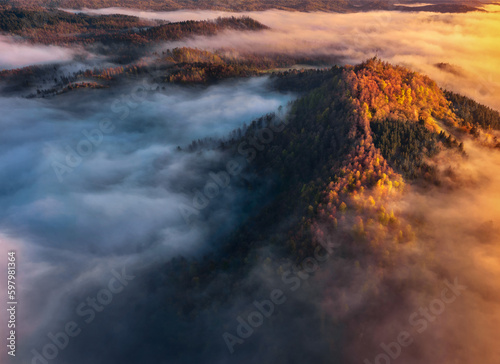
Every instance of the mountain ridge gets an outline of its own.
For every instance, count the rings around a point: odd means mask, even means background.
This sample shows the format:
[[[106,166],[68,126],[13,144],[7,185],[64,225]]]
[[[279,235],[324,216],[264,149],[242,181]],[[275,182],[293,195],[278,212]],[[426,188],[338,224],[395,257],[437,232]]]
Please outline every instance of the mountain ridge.
[[[261,176],[275,181],[276,199],[249,225],[253,228],[238,232],[234,242],[227,244],[231,252],[235,243],[249,249],[264,238],[265,233],[283,219],[294,222],[288,231],[274,234],[288,253],[299,261],[310,255],[317,246],[327,244],[324,236],[340,236],[340,240],[362,241],[366,243],[343,246],[352,253],[361,247],[376,255],[381,251],[375,247],[381,244],[394,248],[393,242],[404,243],[415,239],[411,224],[388,208],[389,201],[402,196],[411,184],[427,185],[448,188],[459,182],[461,176],[452,176],[445,166],[438,166],[432,159],[441,153],[454,153],[458,158],[467,159],[462,140],[491,133],[489,118],[500,121],[499,113],[474,103],[467,106],[465,100],[444,92],[428,77],[399,66],[393,66],[374,58],[358,66],[335,67],[328,71],[292,71],[273,75],[276,87],[281,90],[295,90],[299,84],[306,94],[291,105],[286,130],[274,136],[271,145],[253,152],[237,150],[242,141],[255,139],[259,131],[275,122],[276,116],[271,115],[260,119],[248,127],[241,138],[222,142],[219,148],[230,156],[234,155],[251,159],[249,166]],[[468,115],[476,109],[475,118],[464,119],[457,114]],[[198,143],[191,151],[203,150],[202,143]],[[496,148],[498,142],[486,144]]]
[[[330,355],[317,357],[318,362],[330,363],[333,357],[346,364],[360,363],[360,353],[379,352],[379,337],[368,328],[367,335],[360,335],[368,323],[395,310],[417,310],[406,298],[412,295],[435,297],[433,289],[427,283],[428,272],[453,281],[453,273],[443,270],[433,258],[433,242],[426,242],[430,222],[423,216],[399,205],[418,190],[443,194],[460,189],[469,181],[456,166],[467,163],[468,146],[484,134],[496,135],[500,114],[465,98],[445,92],[430,78],[399,66],[394,66],[374,58],[356,66],[334,67],[327,70],[298,70],[276,73],[270,77],[274,88],[283,91],[301,91],[300,97],[288,106],[287,111],[263,116],[218,144],[216,150],[223,154],[222,159],[207,167],[209,171],[225,171],[228,164],[237,161],[242,171],[231,178],[230,185],[245,189],[255,202],[247,207],[252,211],[247,219],[221,242],[217,250],[197,259],[177,258],[162,267],[151,271],[151,286],[167,287],[177,293],[167,302],[183,325],[203,322],[205,330],[213,330],[214,322],[229,322],[215,331],[220,335],[208,344],[199,335],[185,349],[212,355],[227,351],[221,335],[234,329],[231,324],[240,312],[232,310],[236,302],[252,302],[264,294],[267,287],[285,289],[288,283],[301,288],[302,292],[287,296],[291,303],[269,318],[251,342],[242,341],[233,345],[235,358],[244,362],[249,354],[268,345],[267,339],[278,336],[298,346],[304,341],[303,333],[283,332],[283,328],[301,324],[288,324],[300,311],[316,323],[309,328],[307,337],[328,342],[324,350]],[[203,154],[214,149],[213,143],[201,140],[178,152]],[[280,352],[274,361],[279,363],[302,362],[297,358]],[[219,213],[215,207],[206,209],[196,217],[203,221],[205,214]],[[247,307],[243,306],[240,314],[245,318]],[[185,333],[179,332],[180,341]]]

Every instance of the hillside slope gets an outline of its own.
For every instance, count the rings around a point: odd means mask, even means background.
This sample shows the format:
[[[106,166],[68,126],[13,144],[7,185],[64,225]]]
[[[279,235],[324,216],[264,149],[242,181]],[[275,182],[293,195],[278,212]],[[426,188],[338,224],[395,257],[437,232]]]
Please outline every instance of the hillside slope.
[[[432,297],[434,288],[426,279],[430,265],[440,275],[446,275],[439,263],[432,261],[430,248],[421,245],[422,239],[430,233],[423,217],[395,207],[416,189],[435,189],[445,194],[463,184],[463,178],[450,161],[465,163],[468,154],[463,142],[474,137],[481,141],[494,138],[495,130],[482,128],[497,124],[500,114],[469,100],[443,91],[429,78],[406,69],[372,59],[358,66],[335,67],[327,71],[293,71],[274,75],[275,88],[300,92],[304,95],[291,105],[288,115],[266,115],[245,129],[234,133],[232,139],[221,142],[218,147],[228,157],[213,169],[222,170],[236,159],[245,169],[232,180],[231,184],[246,185],[249,191],[258,191],[264,185],[270,185],[271,193],[256,198],[253,216],[229,238],[225,239],[219,251],[192,262],[181,260],[164,268],[165,279],[155,279],[156,284],[175,288],[180,295],[170,303],[178,308],[184,317],[212,317],[216,322],[221,309],[244,297],[251,302],[262,288],[248,277],[264,270],[286,278],[291,263],[296,278],[283,281],[299,283],[314,272],[319,277],[314,286],[318,289],[303,299],[314,304],[315,309],[296,302],[273,320],[260,341],[241,347],[239,359],[244,363],[251,350],[265,350],[267,337],[284,336],[288,346],[297,339],[297,345],[306,345],[300,332],[283,333],[279,327],[286,327],[298,308],[312,320],[318,320],[318,327],[308,327],[308,337],[331,354],[314,358],[325,363],[334,358],[345,364],[363,361],[351,352],[377,351],[376,334],[358,337],[360,330],[373,320],[378,320],[392,310],[410,312],[415,309],[408,297]],[[198,140],[189,147],[192,153],[212,148],[213,141]],[[275,362],[301,362],[297,350],[290,350],[293,354],[273,357]],[[324,256],[326,251],[332,261],[318,271],[318,261],[312,257]],[[203,213],[195,217],[188,208],[184,212],[186,218],[203,218]],[[485,143],[492,148],[496,143]]]
[[[436,163],[438,155],[450,154],[461,160],[466,160],[468,154],[463,141],[473,138],[489,147],[498,147],[496,135],[500,120],[498,113],[467,98],[441,90],[436,83],[429,78],[407,69],[372,59],[358,66],[335,67],[327,71],[292,71],[273,75],[275,86],[282,90],[302,91],[304,95],[291,105],[286,119],[276,115],[268,115],[256,121],[246,129],[233,134],[233,138],[220,143],[219,148],[228,155],[221,167],[231,158],[239,157],[242,164],[262,178],[275,181],[276,197],[249,225],[237,234],[238,247],[246,252],[258,241],[266,240],[266,234],[275,230],[282,220],[286,220],[290,230],[276,232],[277,245],[284,244],[298,260],[307,256],[327,236],[358,243],[345,245],[351,249],[377,254],[385,254],[380,264],[388,264],[386,253],[400,244],[411,241],[414,237],[410,224],[388,207],[390,203],[403,196],[410,185],[450,188],[461,178],[450,172],[442,162]],[[214,142],[199,140],[189,147],[191,151],[201,151]],[[239,259],[230,241],[231,259]]]

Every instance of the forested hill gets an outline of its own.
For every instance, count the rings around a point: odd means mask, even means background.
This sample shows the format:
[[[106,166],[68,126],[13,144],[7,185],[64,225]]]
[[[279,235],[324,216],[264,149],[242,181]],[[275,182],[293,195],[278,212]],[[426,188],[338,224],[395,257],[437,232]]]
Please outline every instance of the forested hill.
[[[404,250],[417,253],[423,250],[416,237],[427,238],[425,220],[420,214],[414,218],[394,208],[407,192],[421,185],[448,192],[457,176],[441,165],[436,165],[436,157],[453,156],[458,162],[467,158],[460,139],[472,138],[471,132],[474,127],[478,135],[495,132],[481,126],[497,127],[500,118],[498,114],[458,95],[446,94],[428,77],[372,59],[358,66],[335,67],[324,71],[294,71],[275,74],[271,79],[274,87],[286,91],[300,92],[301,96],[285,110],[262,117],[224,141],[198,140],[188,148],[183,146],[178,150],[179,156],[200,157],[207,169],[206,178],[183,178],[181,187],[192,200],[195,189],[202,194],[215,172],[222,187],[204,199],[210,203],[200,210],[200,204],[178,206],[185,218],[200,223],[206,216],[224,211],[223,199],[235,193],[246,201],[245,208],[249,212],[230,236],[219,233],[220,226],[207,226],[215,236],[217,248],[203,256],[192,258],[178,257],[143,274],[146,278],[148,303],[130,312],[141,319],[132,327],[140,333],[153,329],[163,358],[170,358],[175,347],[175,356],[196,354],[198,362],[210,358],[223,358],[228,352],[222,334],[236,330],[238,314],[247,317],[254,301],[267,297],[272,289],[281,288],[287,292],[287,304],[278,307],[248,342],[241,340],[234,344],[235,353],[228,362],[254,362],[256,353],[268,353],[270,338],[282,338],[288,348],[297,347],[300,355],[293,351],[277,349],[275,359],[262,362],[291,363],[313,361],[321,363],[341,362],[347,346],[359,353],[367,348],[378,353],[380,343],[378,335],[360,335],[360,328],[389,310],[405,308],[404,296],[417,286],[419,290],[429,289],[426,281],[432,261],[403,254]],[[303,294],[293,293],[272,279],[280,279],[287,270],[295,270],[289,277],[303,286]],[[325,248],[331,254],[329,262],[322,261],[322,269],[310,270],[311,257],[325,257]],[[304,339],[315,343],[324,343],[324,355],[304,350]],[[401,267],[411,263],[412,276],[406,279],[400,277]],[[313,317],[305,331],[299,322],[304,317]],[[210,54],[197,53],[196,58],[212,59]],[[213,147],[219,150],[221,158],[213,158]],[[211,158],[203,159],[206,149]],[[361,272],[366,272],[366,279],[360,279]],[[434,274],[445,275],[441,269]]]
[[[461,139],[472,138],[473,133],[485,135],[496,131],[481,128],[486,125],[497,126],[500,119],[499,113],[457,95],[444,93],[432,79],[403,68],[372,59],[358,66],[335,67],[327,71],[292,71],[273,75],[274,86],[282,90],[301,91],[304,95],[291,105],[288,116],[268,115],[257,120],[244,130],[236,131],[231,139],[220,143],[219,148],[228,156],[218,167],[224,169],[227,161],[238,157],[246,166],[245,171],[255,173],[264,181],[273,181],[274,197],[252,218],[227,241],[218,264],[213,256],[198,262],[197,285],[190,288],[209,287],[212,279],[222,272],[232,272],[232,277],[224,285],[238,291],[238,272],[244,275],[255,261],[256,251],[266,246],[284,252],[298,262],[313,254],[314,249],[333,240],[339,244],[339,253],[354,264],[370,265],[381,280],[397,264],[399,245],[413,242],[418,231],[413,222],[390,207],[413,185],[451,188],[460,178],[444,166],[436,163],[434,158],[442,152],[466,161],[467,153]],[[212,147],[213,141],[197,140],[189,147],[192,152]],[[247,179],[244,171],[239,178],[252,190],[257,188],[254,178]],[[201,217],[188,208],[182,211],[187,219]],[[178,289],[184,289],[193,277],[186,275]],[[342,287],[350,285],[350,278],[336,284]],[[217,299],[223,299],[219,292],[212,292]],[[461,117],[473,113],[475,117]]]
[[[0,31],[20,36],[34,43],[51,44],[92,44],[98,42],[105,44],[116,43],[143,44],[162,41],[178,40],[185,37],[195,35],[213,35],[223,30],[254,31],[268,29],[268,27],[248,17],[229,17],[203,21],[188,21],[173,23],[162,23],[144,20],[132,16],[116,15],[90,16],[82,13],[74,14],[62,11],[39,9],[33,10],[16,8],[0,11]]]
[[[370,243],[380,241],[381,237],[369,236],[370,231],[385,231],[384,235],[393,233],[402,241],[410,237],[411,233],[403,223],[396,223],[397,217],[384,209],[389,200],[395,198],[404,191],[407,182],[440,184],[442,177],[431,159],[443,150],[450,150],[459,155],[464,155],[463,146],[458,139],[470,132],[472,126],[464,123],[450,108],[450,103],[436,83],[428,77],[373,59],[355,67],[334,68],[326,72],[316,71],[294,72],[276,75],[275,80],[279,88],[311,90],[291,106],[288,125],[284,131],[275,135],[269,146],[255,153],[242,151],[261,174],[279,175],[279,196],[270,215],[259,221],[275,221],[278,216],[293,216],[292,220],[301,222],[293,227],[286,243],[294,253],[301,255],[310,252],[315,240],[345,228],[352,229],[352,221],[358,221],[359,229],[368,220],[374,225],[364,230],[357,238]],[[259,136],[259,129],[272,122],[272,117],[251,125],[242,140],[250,140],[254,134]],[[237,154],[241,140],[235,140],[223,146]],[[250,230],[241,236],[252,235]],[[397,228],[390,228],[391,220]]]

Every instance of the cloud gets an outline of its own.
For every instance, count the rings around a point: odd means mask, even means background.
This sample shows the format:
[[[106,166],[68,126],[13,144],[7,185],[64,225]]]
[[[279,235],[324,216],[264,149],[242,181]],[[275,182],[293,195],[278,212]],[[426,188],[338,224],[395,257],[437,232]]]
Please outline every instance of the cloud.
[[[195,256],[209,252],[219,244],[217,238],[227,233],[240,222],[245,201],[239,186],[231,186],[212,204],[209,218],[187,225],[178,208],[181,203],[190,205],[196,188],[202,188],[220,157],[219,153],[209,151],[197,154],[177,151],[177,146],[184,148],[194,139],[209,137],[224,137],[231,131],[287,103],[294,96],[269,91],[267,77],[238,81],[231,81],[208,87],[180,87],[169,85],[162,91],[142,92],[134,98],[135,83],[104,91],[78,91],[49,99],[0,98],[0,106],[4,112],[0,117],[0,124],[4,132],[0,137],[0,167],[9,178],[0,181],[0,247],[3,253],[8,246],[16,246],[23,265],[22,289],[19,293],[19,340],[23,340],[24,359],[31,359],[28,351],[45,341],[48,330],[60,330],[60,323],[75,317],[75,300],[100,287],[112,268],[120,269],[124,264],[131,268],[150,267],[178,255]],[[68,155],[83,141],[89,145],[87,135],[94,135],[102,120],[107,118],[112,121],[113,131],[104,134],[102,141],[73,169],[60,182],[54,170],[54,162],[66,164]]]
[[[389,205],[401,219],[411,223],[417,237],[415,242],[400,245],[390,259],[393,268],[381,268],[361,259],[361,266],[333,259],[317,279],[323,295],[319,300],[326,315],[342,322],[348,327],[344,333],[347,338],[343,351],[345,363],[360,363],[367,359],[372,364],[380,353],[385,353],[381,345],[395,342],[402,331],[410,332],[413,341],[395,360],[410,364],[424,363],[435,364],[448,361],[469,364],[478,362],[494,364],[500,352],[491,338],[495,335],[500,317],[499,291],[497,283],[500,278],[500,210],[498,206],[500,175],[497,171],[500,166],[500,152],[481,147],[470,140],[465,140],[465,147],[469,155],[467,159],[447,153],[440,154],[434,162],[451,177],[440,186],[422,188],[417,185],[410,186],[404,195]],[[456,281],[466,287],[456,299],[436,315],[443,289],[448,289],[447,294],[451,292],[447,283]],[[430,308],[431,315],[424,329],[415,321],[424,317],[420,310]],[[413,323],[409,316],[415,313]]]
[[[446,311],[429,330],[417,342],[421,353],[417,358],[429,363],[438,363],[452,358],[462,363],[494,363],[500,352],[491,339],[497,329],[497,325],[500,319],[500,291],[496,282],[500,279],[500,209],[498,205],[500,198],[498,187],[500,180],[500,153],[496,150],[483,148],[470,141],[466,141],[465,146],[469,156],[466,161],[443,155],[435,162],[444,170],[449,166],[453,172],[453,188],[437,188],[422,190],[415,189],[403,199],[404,205],[398,207],[413,222],[419,221],[423,224],[418,234],[421,238],[417,244],[426,267],[419,270],[428,272],[426,282],[429,287],[437,287],[444,277],[455,277],[468,288]],[[455,351],[450,348],[462,346],[461,350]],[[407,353],[406,357],[411,358],[412,353]]]
[[[15,38],[10,36],[0,35],[0,69],[4,69],[21,68],[26,66],[51,63],[59,63],[72,60],[78,53],[78,50],[74,49],[65,48],[57,46],[49,46],[35,45],[24,43]]]
[[[68,9],[61,8],[63,11],[75,13],[81,13],[97,15],[107,15],[118,14],[138,17],[151,20],[162,20],[172,22],[177,22],[189,20],[199,21],[211,19],[214,19],[220,16],[234,16],[233,12],[217,11],[191,10],[183,10],[167,12],[158,12],[116,7],[109,7],[111,8],[93,9],[84,8],[80,10]]]

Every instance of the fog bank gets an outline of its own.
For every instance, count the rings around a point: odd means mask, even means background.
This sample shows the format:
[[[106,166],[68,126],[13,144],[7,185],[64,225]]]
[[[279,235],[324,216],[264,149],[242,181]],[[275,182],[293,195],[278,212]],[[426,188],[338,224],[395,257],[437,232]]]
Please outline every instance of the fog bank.
[[[186,46],[212,50],[226,47],[248,52],[331,55],[342,57],[344,63],[357,64],[370,57],[377,56],[394,64],[400,64],[426,74],[437,81],[439,85],[466,95],[500,111],[500,70],[497,65],[500,54],[500,6],[488,5],[488,13],[444,14],[423,12],[419,13],[375,12],[349,14],[288,12],[275,10],[243,13],[269,26],[272,30],[261,32],[226,32],[213,37],[200,37],[167,44],[168,48]],[[147,18],[173,21],[214,19],[219,16],[235,15],[231,13],[203,11],[148,12],[115,8],[88,11],[92,13],[106,14],[119,13]],[[436,67],[439,62],[451,64],[447,71]]]
[[[166,261],[176,255],[195,256],[211,251],[218,243],[217,238],[231,230],[240,222],[245,199],[237,185],[231,186],[212,204],[210,216],[188,225],[177,208],[181,203],[192,204],[193,189],[202,187],[208,178],[211,164],[217,162],[220,156],[217,152],[190,153],[177,150],[178,145],[184,149],[193,140],[206,137],[221,138],[246,123],[287,103],[294,96],[267,91],[267,77],[228,82],[208,87],[185,87],[167,86],[165,90],[145,91],[142,83],[116,87],[112,90],[79,90],[50,99],[1,98],[0,166],[5,177],[0,182],[0,247],[4,253],[10,248],[17,250],[19,258],[19,287],[18,341],[24,343],[19,353],[24,363],[30,362],[29,351],[44,345],[49,331],[61,330],[61,323],[81,319],[75,313],[75,307],[88,293],[101,288],[109,281],[112,269],[119,271],[125,266],[130,270]],[[7,315],[1,314],[3,325]],[[0,353],[6,356],[4,345]],[[6,259],[1,264],[5,269]]]
[[[72,60],[81,50],[73,48],[65,48],[57,46],[50,46],[34,45],[25,43],[14,37],[2,35],[0,35],[0,70],[5,69],[20,68],[32,65],[52,63],[59,63]]]

